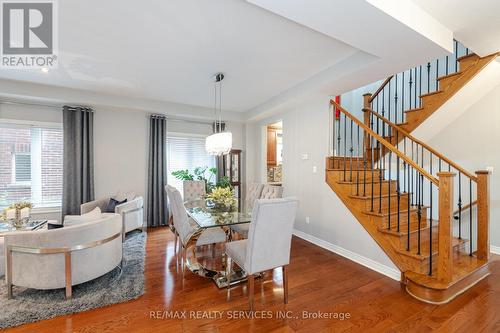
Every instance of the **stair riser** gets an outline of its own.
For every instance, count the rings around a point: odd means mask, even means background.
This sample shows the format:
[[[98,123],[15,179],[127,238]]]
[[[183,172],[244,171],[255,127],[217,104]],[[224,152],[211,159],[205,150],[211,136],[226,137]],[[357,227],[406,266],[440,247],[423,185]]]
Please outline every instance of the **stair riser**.
[[[382,188],[382,192],[378,183],[373,183],[373,190],[371,183],[367,183],[365,187],[361,182],[359,185],[359,195],[363,195],[370,196],[373,192],[376,196],[381,193],[384,195],[388,194],[390,189],[391,194],[396,195],[396,189],[397,185],[396,182],[391,182],[391,185],[389,189],[388,184],[384,182]],[[357,195],[357,188],[356,184],[341,184],[348,190],[351,195]]]
[[[416,210],[410,212],[410,230],[417,230],[418,224],[418,215]],[[408,231],[407,225],[408,219],[408,212],[400,212],[400,230]],[[381,228],[388,228],[389,224],[389,220],[388,216],[380,217],[377,225]],[[398,218],[396,213],[391,216],[391,229],[396,230]],[[422,216],[426,216],[426,208],[422,208]],[[421,220],[421,226],[423,224]]]
[[[428,246],[430,239],[430,230],[428,227],[427,229],[421,230],[420,235],[421,246]],[[400,249],[406,249],[407,247],[408,242],[407,235],[403,235],[396,238],[400,238],[398,243],[400,247]],[[414,232],[410,233],[410,245],[413,245],[418,243],[418,232]],[[433,245],[437,241],[438,237],[438,227],[436,226],[437,227],[433,227],[433,233],[432,237],[433,241]],[[427,223],[423,221],[422,225]]]
[[[432,257],[429,256],[422,260],[418,259],[408,256],[407,258],[408,262],[413,268],[415,272],[422,274],[429,274],[429,265]],[[436,275],[435,270],[437,266],[439,259],[439,254],[437,253],[438,247],[437,242],[433,243],[433,252],[432,261],[434,269],[433,268],[434,275]],[[453,251],[452,255],[464,250],[465,244],[460,244],[453,246]],[[428,243],[426,243],[421,245],[421,250],[424,251],[424,246],[428,247]],[[412,249],[412,253],[417,253],[416,249]],[[428,248],[427,251],[428,253]]]
[[[345,180],[348,181],[357,182],[358,178],[360,183],[367,182],[371,182],[372,178],[376,180],[378,180],[381,172],[379,170],[375,170],[374,169],[373,174],[371,170],[358,170],[360,171],[354,170],[351,173],[351,169],[346,169],[345,176]],[[338,180],[344,180],[344,171],[343,169],[341,170],[330,170],[327,172],[332,172],[336,176]]]
[[[376,196],[373,199],[373,211],[380,213],[380,212],[385,213],[389,212],[389,197],[384,197],[380,198]],[[372,202],[371,198],[369,199],[362,199],[352,198],[358,208],[362,209],[365,211],[372,211]],[[393,196],[391,193],[390,203],[390,207],[392,212],[397,212],[398,198],[395,192]],[[400,204],[400,209],[407,209],[408,200],[408,196],[401,196],[399,206]]]

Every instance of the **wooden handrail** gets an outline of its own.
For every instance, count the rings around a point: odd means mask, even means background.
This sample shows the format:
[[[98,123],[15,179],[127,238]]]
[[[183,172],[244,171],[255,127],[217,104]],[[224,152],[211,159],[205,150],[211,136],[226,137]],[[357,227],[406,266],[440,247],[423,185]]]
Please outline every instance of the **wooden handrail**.
[[[393,75],[392,75],[390,76],[389,76],[375,92],[370,98],[369,100],[370,104],[374,99],[384,88],[389,82],[393,77]]]
[[[437,186],[439,187],[439,181],[416,163],[411,159],[401,152],[390,143],[373,131],[367,126],[347,111],[337,103],[333,100],[330,100],[330,103],[343,113],[364,130],[368,134],[377,140],[389,150],[390,150],[414,168],[421,174]]]
[[[466,170],[437,151],[422,141],[416,138],[409,133],[404,130],[399,126],[383,117],[374,111],[368,108],[364,108],[363,111],[367,111],[373,114],[389,125],[393,128],[398,131],[411,140],[422,146],[433,154],[437,157],[450,165],[458,171],[472,180],[477,183],[477,177],[470,173]]]
[[[477,200],[476,200],[471,203],[467,204],[460,209],[455,210],[453,213],[454,218],[457,219],[458,219],[458,214],[463,212],[468,209],[472,209],[473,206],[477,205]]]

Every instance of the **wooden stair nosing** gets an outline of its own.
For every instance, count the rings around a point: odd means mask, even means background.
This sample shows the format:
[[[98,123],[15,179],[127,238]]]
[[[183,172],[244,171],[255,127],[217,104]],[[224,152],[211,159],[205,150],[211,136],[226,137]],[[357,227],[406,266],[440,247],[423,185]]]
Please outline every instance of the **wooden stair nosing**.
[[[405,249],[394,249],[400,254],[412,258],[416,260],[424,261],[430,258],[430,254],[425,252],[425,250],[429,250],[427,246],[421,247],[421,254],[414,253],[417,251],[417,247],[413,245],[414,246],[410,246],[410,252]],[[460,248],[469,242],[465,239],[460,239],[453,236],[452,243],[452,248],[455,250]],[[435,258],[438,254],[438,244],[437,240],[433,242],[433,249],[432,256]]]

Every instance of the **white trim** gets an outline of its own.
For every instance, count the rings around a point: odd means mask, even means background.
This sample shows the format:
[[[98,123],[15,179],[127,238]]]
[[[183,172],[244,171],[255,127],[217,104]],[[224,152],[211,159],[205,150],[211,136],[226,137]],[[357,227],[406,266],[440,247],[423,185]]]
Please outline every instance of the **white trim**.
[[[294,228],[293,234],[298,237],[325,249],[335,253],[355,262],[366,267],[397,281],[401,281],[401,272],[397,269],[384,265],[371,259],[343,248],[339,246],[305,233]]]
[[[45,122],[26,120],[11,119],[5,118],[0,118],[0,124],[5,124],[23,126],[46,128],[53,128],[62,129],[63,125],[62,123],[54,122]]]
[[[500,255],[500,247],[498,246],[496,246],[490,245],[490,252],[497,255]]]
[[[57,206],[55,207],[38,207],[32,208],[30,212],[33,214],[40,214],[57,213],[61,213],[62,211],[62,210],[61,206]]]
[[[205,138],[211,134],[206,134],[192,133],[169,131],[167,129],[167,140],[169,137],[176,138],[180,137],[183,138],[193,137],[196,138]]]

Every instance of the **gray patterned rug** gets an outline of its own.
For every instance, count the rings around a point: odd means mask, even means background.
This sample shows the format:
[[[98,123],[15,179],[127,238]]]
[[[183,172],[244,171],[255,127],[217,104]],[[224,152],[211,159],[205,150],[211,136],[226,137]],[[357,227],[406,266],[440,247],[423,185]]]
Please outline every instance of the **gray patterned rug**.
[[[124,258],[122,271],[118,268],[99,278],[77,286],[73,287],[73,298],[66,301],[64,289],[44,291],[14,287],[14,299],[7,300],[7,290],[3,278],[0,281],[0,328],[6,328],[67,314],[82,312],[91,309],[136,299],[144,293],[144,272],[146,233],[137,231],[128,234],[123,249]]]

